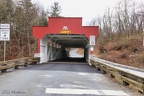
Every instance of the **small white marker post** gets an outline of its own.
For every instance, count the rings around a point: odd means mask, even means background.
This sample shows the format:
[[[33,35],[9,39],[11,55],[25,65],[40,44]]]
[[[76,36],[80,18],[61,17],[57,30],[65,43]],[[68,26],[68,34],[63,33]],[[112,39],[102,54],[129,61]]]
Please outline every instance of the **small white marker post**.
[[[10,24],[0,24],[0,41],[4,41],[4,60],[5,62],[6,50],[6,41],[9,41],[10,39]]]
[[[95,37],[96,36],[92,35],[90,37],[90,55],[94,55],[93,54],[95,43]]]
[[[5,62],[6,50],[6,41],[4,41],[4,60]]]

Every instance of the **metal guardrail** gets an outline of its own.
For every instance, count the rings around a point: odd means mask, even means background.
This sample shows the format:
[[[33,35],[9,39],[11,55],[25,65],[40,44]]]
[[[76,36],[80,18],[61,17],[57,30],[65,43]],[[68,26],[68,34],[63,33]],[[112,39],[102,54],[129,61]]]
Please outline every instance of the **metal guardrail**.
[[[91,57],[91,63],[95,68],[96,66],[96,69],[100,71],[104,74],[108,74],[111,78],[113,78],[117,81],[126,86],[128,86],[139,91],[140,92],[144,94],[144,70],[142,69],[132,67],[119,64],[111,62],[101,59],[95,57]]]
[[[19,69],[19,66],[23,66],[26,67],[31,64],[36,64],[40,62],[40,58],[38,57],[24,57],[26,58],[21,58],[12,60],[4,61],[0,62],[0,70],[2,73],[7,71],[7,69],[12,69],[10,68]]]

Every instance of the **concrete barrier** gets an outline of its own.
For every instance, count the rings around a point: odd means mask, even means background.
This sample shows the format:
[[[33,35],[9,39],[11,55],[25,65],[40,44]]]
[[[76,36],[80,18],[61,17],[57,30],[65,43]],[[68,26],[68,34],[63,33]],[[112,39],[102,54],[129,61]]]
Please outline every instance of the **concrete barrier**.
[[[23,66],[26,67],[31,64],[36,64],[40,62],[40,58],[38,57],[24,57],[26,58],[21,58],[12,60],[4,61],[0,62],[0,71],[2,72],[6,72],[8,68],[9,69],[14,68],[15,69],[19,69],[19,66]]]
[[[90,63],[91,61],[91,63],[96,69],[100,71],[104,74],[108,74],[111,78],[113,78],[117,81],[124,85],[132,88],[137,90],[143,94],[144,94],[144,70],[142,69],[132,67],[128,66],[124,66],[122,65],[121,67],[121,64],[115,64],[115,63],[104,60],[94,57],[92,57]]]

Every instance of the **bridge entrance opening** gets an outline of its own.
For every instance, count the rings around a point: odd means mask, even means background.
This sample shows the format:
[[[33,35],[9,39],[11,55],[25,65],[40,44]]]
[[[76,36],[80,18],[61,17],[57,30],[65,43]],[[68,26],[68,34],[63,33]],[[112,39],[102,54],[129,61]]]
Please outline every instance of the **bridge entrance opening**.
[[[82,26],[82,18],[70,17],[59,17],[57,18],[49,18],[48,22],[48,26],[34,26],[33,29],[33,36],[38,39],[38,53],[37,53],[41,60],[41,62],[44,62],[56,60],[64,60],[66,59],[68,61],[73,59],[71,54],[75,54],[76,56],[76,52],[71,53],[71,48],[79,48],[83,49],[84,53],[83,57],[82,58],[84,61],[89,63],[90,61],[90,51],[95,44],[95,36],[97,39],[98,35],[98,26]],[[90,37],[94,37],[94,39],[90,39]]]
[[[72,62],[76,61],[77,62],[88,62],[88,57],[87,57],[89,53],[88,50],[89,52],[89,41],[87,37],[85,35],[81,34],[77,35],[79,34],[48,34],[43,38],[41,40],[41,46],[40,51],[43,53],[40,55],[43,55],[41,59],[43,59],[43,61],[59,61]],[[85,52],[84,53],[83,55],[79,54],[78,53],[78,49],[80,49]]]

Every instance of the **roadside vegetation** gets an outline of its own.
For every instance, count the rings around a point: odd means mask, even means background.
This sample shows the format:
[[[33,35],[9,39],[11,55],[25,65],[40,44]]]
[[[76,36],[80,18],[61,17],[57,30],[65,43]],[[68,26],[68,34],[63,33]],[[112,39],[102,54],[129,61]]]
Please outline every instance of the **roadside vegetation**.
[[[10,25],[10,41],[7,42],[6,53],[6,60],[18,58],[25,57],[33,56],[35,52],[36,54],[37,52],[37,41],[32,35],[32,26],[47,26],[48,24],[48,17],[57,17],[60,15],[61,11],[61,6],[59,6],[59,3],[55,2],[54,3],[54,4],[50,6],[50,10],[44,10],[44,9],[43,5],[38,4],[34,4],[33,5],[32,0],[0,0],[0,23],[6,24],[5,23],[11,24]],[[3,61],[4,47],[4,42],[2,41],[0,41],[0,61]]]
[[[99,36],[96,40],[96,45],[94,51],[95,56],[100,58],[103,59],[121,64],[135,67],[139,68],[144,69],[144,3],[138,3],[134,2],[131,0],[121,0],[121,1],[117,3],[117,4],[113,9],[107,8],[103,16],[98,16],[98,17],[91,20],[90,25],[93,26],[99,26]],[[83,52],[80,48],[77,52],[80,54],[84,53]]]
[[[140,34],[135,34],[137,35],[132,35],[128,38],[122,38],[122,37],[116,40],[107,42],[106,44],[102,45],[98,45],[95,47],[95,51],[94,51],[97,57],[110,61],[126,65],[140,68],[144,69],[144,47],[142,45],[142,35]]]
[[[137,3],[131,0],[122,0],[116,4],[114,8],[107,8],[103,16],[97,16],[97,18],[92,19],[90,23],[91,26],[99,25],[99,36],[96,40],[96,44],[94,53],[97,57],[108,60],[110,61],[119,63],[144,69],[144,44],[143,40],[144,36],[144,4],[142,3]],[[22,57],[26,57],[33,56],[35,52],[36,54],[37,52],[37,41],[32,35],[32,26],[47,26],[48,24],[48,17],[60,17],[61,9],[62,11],[61,7],[58,2],[54,2],[54,4],[50,6],[50,10],[44,10],[43,6],[39,4],[33,4],[31,0],[0,0],[0,23],[9,23],[11,26],[10,32],[11,36],[10,37],[10,41],[7,42],[6,55],[6,60],[18,58]],[[3,61],[3,57],[4,45],[2,41],[0,41],[0,61]],[[78,52],[82,54],[83,50],[79,51],[78,49]]]
[[[114,9],[107,8],[103,16],[99,16],[98,18],[92,20],[90,24],[91,25],[98,25],[99,27],[99,36],[96,41],[95,51],[94,51],[97,57],[114,62],[115,62],[119,63],[144,69],[144,44],[143,40],[144,36],[144,4],[142,3],[136,3],[131,0],[123,0],[119,2],[118,2]]]

